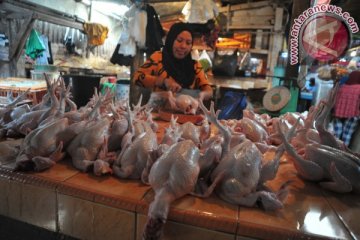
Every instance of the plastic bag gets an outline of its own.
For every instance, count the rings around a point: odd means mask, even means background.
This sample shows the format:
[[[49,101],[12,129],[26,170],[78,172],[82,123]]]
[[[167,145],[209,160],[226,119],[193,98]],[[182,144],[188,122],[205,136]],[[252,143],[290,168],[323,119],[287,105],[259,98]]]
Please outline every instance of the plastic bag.
[[[207,54],[206,50],[203,50],[200,55],[198,60],[201,64],[203,68],[203,69],[206,73],[211,67],[212,69],[212,62],[208,54]]]
[[[25,49],[26,49],[25,53],[32,59],[34,60],[35,59],[42,55],[46,48],[45,48],[44,44],[40,38],[40,37],[37,31],[33,29],[32,29],[29,37],[27,40]]]
[[[230,91],[226,92],[223,99],[222,100],[219,108],[221,111],[219,115],[218,119],[242,119],[243,115],[243,110],[246,108],[247,104],[246,95],[241,92],[237,92]]]
[[[206,51],[207,50],[203,50],[200,55],[199,60],[202,60],[203,59],[208,61],[211,67],[212,65],[212,63],[210,58]]]
[[[214,75],[223,76],[234,76],[238,67],[237,53],[237,49],[231,54],[221,54],[217,51],[215,51],[212,70]]]
[[[185,5],[183,9],[182,8],[182,13],[185,17],[185,22],[194,23],[205,23],[209,20],[214,18],[218,15],[219,11],[217,6],[215,2],[212,0],[189,0]]]

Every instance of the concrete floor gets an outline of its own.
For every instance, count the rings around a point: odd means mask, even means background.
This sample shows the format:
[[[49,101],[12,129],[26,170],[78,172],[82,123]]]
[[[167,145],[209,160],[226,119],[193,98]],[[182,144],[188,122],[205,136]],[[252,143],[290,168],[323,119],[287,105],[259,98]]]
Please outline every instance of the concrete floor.
[[[0,239],[5,240],[76,240],[76,239],[59,233],[55,233],[45,229],[41,228],[22,222],[2,216],[0,214]]]

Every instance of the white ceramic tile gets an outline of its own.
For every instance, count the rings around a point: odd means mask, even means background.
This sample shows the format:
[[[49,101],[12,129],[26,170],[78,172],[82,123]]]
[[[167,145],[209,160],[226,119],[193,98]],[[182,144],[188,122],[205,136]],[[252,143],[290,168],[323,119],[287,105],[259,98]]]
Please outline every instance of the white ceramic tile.
[[[58,211],[59,231],[64,234],[77,238],[85,240],[86,239],[91,239],[94,233],[93,225],[94,219],[93,205],[94,203],[67,195],[58,194]]]
[[[54,189],[47,188],[43,187],[39,187],[27,184],[23,184],[22,188],[21,205],[21,215],[22,221],[26,222],[33,225],[53,231],[57,231],[56,224],[56,193]]]
[[[94,228],[93,240],[119,240],[121,235],[121,240],[131,240],[135,239],[135,213],[98,204],[94,204],[94,215],[93,230]]]

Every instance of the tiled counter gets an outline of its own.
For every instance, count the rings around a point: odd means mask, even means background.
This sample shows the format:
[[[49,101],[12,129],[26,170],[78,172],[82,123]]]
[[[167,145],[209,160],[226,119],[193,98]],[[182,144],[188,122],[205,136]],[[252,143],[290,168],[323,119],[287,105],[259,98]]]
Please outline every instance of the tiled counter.
[[[1,162],[0,169],[0,215],[15,219],[80,239],[141,239],[141,234],[145,223],[149,204],[153,198],[154,194],[150,186],[143,185],[140,181],[126,180],[120,180],[112,176],[106,176],[98,177],[91,174],[82,173],[74,169],[69,161],[64,161],[57,164],[52,168],[42,173],[25,173],[12,171],[13,161]],[[360,226],[357,221],[360,211],[360,197],[352,194],[340,195],[323,191],[315,184],[303,181],[297,177],[292,164],[288,162],[281,165],[276,179],[269,184],[272,189],[278,189],[282,183],[290,179],[294,180],[290,187],[290,193],[285,203],[284,209],[276,212],[268,212],[255,208],[240,207],[220,200],[214,193],[210,198],[202,199],[191,196],[186,196],[173,202],[164,231],[163,239],[180,240],[210,239],[219,240],[266,239],[360,239]]]

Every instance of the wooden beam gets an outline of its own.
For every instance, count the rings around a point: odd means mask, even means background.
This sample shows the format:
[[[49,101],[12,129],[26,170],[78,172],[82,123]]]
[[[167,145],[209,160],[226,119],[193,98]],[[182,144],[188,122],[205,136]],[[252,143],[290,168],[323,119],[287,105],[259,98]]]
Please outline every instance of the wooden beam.
[[[267,54],[270,52],[266,49],[249,49],[250,54],[251,53],[262,54]]]
[[[262,17],[256,16],[247,16],[249,17],[244,17],[240,18],[236,17],[231,18],[231,23],[233,24],[240,23],[246,25],[272,25],[272,24],[275,20],[274,16],[266,16]]]
[[[265,7],[254,9],[242,10],[236,11],[232,10],[234,18],[235,17],[242,17],[253,16],[257,16],[262,17],[260,16],[270,15],[274,16],[275,12],[274,8],[271,6],[267,6]]]
[[[263,32],[263,30],[262,29],[258,29],[257,32],[255,39],[255,49],[262,49]]]
[[[299,71],[299,63],[294,65],[291,65],[290,62],[291,59],[289,55],[285,73],[285,80],[286,78],[285,84],[288,86],[292,85],[293,87],[297,86],[296,80],[295,82],[294,79],[297,79]],[[293,6],[292,11],[290,23],[292,24],[294,21],[294,19],[298,17],[303,11],[310,7],[310,5],[309,1],[298,0],[294,0],[293,2]],[[301,61],[300,56],[299,57],[299,62]],[[289,40],[287,41],[290,41],[290,37]],[[290,46],[290,44],[287,45]]]
[[[270,36],[270,46],[269,44],[270,50],[270,54],[268,55],[267,66],[268,71],[267,75],[269,75],[273,76],[274,74],[274,70],[277,65],[279,56],[280,51],[281,52],[283,45],[284,38],[282,33],[281,32],[283,28],[283,15],[284,9],[282,8],[276,8],[276,13],[275,15],[276,17],[274,25],[274,34]],[[271,82],[269,78],[269,87],[271,87],[272,81]]]
[[[34,13],[34,18],[56,24],[72,28],[78,29],[82,31],[84,30],[83,26],[83,22],[76,18],[76,16],[71,16],[61,12],[48,8],[38,5],[30,3],[14,1],[15,0],[3,0],[0,4],[0,8],[3,10],[16,13],[20,12],[21,13]]]
[[[12,13],[5,14],[5,18],[8,19],[22,19],[26,17],[26,14],[24,17],[24,13],[16,12]]]
[[[273,25],[257,25],[245,24],[247,25],[243,24],[234,24],[229,26],[229,29],[273,29]]]
[[[51,23],[68,27],[81,30],[82,31],[84,31],[83,23],[68,21],[70,20],[63,19],[49,15],[48,15],[41,13],[35,13],[33,17],[39,20],[44,21]]]
[[[228,32],[230,28],[229,29],[231,19],[229,18],[231,17],[230,10],[230,5],[228,5],[226,11],[227,15],[226,13],[227,17],[226,30]]]
[[[21,53],[21,52],[26,42],[26,40],[30,33],[32,29],[35,22],[35,20],[32,15],[28,15],[24,22],[17,33],[15,38],[11,39],[10,43],[10,47],[9,60],[12,60],[15,56],[16,62]]]
[[[18,61],[21,55],[27,40],[30,34],[31,30],[32,30],[35,23],[35,19],[33,18],[32,18],[29,24],[27,29],[26,30],[19,43],[16,49],[16,51],[13,57],[14,60]]]
[[[231,5],[231,11],[238,10],[244,10],[258,8],[266,6],[270,6],[272,4],[271,1],[262,1],[260,2],[255,2],[239,4],[235,5]],[[219,8],[219,12],[227,12],[228,9],[227,9],[230,4],[227,6]]]

